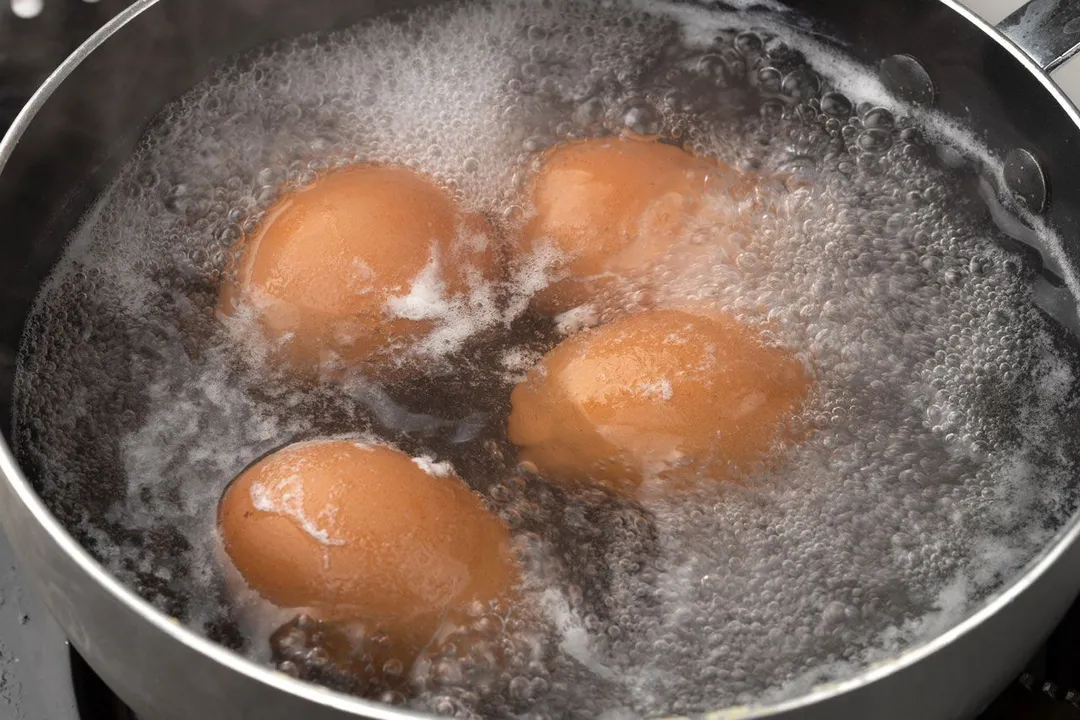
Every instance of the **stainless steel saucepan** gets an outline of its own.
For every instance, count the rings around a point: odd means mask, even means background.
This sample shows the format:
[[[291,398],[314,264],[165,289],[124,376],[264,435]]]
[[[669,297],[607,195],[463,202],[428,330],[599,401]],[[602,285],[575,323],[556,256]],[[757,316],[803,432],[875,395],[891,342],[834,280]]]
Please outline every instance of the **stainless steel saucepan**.
[[[22,564],[76,649],[140,718],[328,720],[350,717],[401,718],[410,713],[325,690],[258,665],[192,632],[153,607],[109,574],[72,536],[44,504],[10,450],[14,357],[33,299],[80,217],[134,148],[147,119],[227,57],[274,39],[348,24],[420,1],[374,0],[139,0],[114,18],[62,64],[31,99],[0,145],[0,224],[4,259],[0,260],[0,421],[6,442],[0,442],[0,520]],[[1047,75],[1080,45],[1080,0],[1033,0],[997,27],[989,26],[954,0],[791,0],[789,7],[814,19],[854,57],[879,70],[887,87],[911,102],[929,105],[971,127],[1005,162],[1007,191],[1064,237],[1066,260],[1080,275],[1080,115]],[[1080,516],[1075,516],[1026,573],[974,615],[931,642],[852,678],[775,706],[719,709],[709,717],[862,718],[963,718],[978,712],[1020,669],[1080,592]],[[1075,330],[1076,302],[1060,284],[1043,282],[1038,301]],[[66,501],[95,508],[94,488],[80,488]],[[1044,258],[1046,270],[1063,272],[1055,260]]]

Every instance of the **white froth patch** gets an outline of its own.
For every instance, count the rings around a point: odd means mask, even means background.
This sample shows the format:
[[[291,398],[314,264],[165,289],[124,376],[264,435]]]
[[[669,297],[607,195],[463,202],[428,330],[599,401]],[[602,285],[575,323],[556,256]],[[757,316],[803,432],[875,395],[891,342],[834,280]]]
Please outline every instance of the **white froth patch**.
[[[553,282],[552,269],[562,256],[553,248],[541,247],[518,261],[512,269],[509,279],[503,283],[488,282],[475,267],[465,267],[468,292],[451,295],[446,288],[444,263],[437,250],[433,247],[428,261],[409,285],[407,292],[389,298],[386,305],[390,317],[432,322],[433,328],[412,346],[412,351],[422,357],[437,359],[458,351],[471,338],[481,331],[500,325],[507,326],[524,312],[533,296]]]
[[[566,311],[556,316],[555,321],[558,332],[563,335],[570,335],[599,324],[600,320],[599,313],[593,305],[585,304]]]
[[[450,303],[446,297],[446,284],[444,280],[441,258],[437,248],[433,245],[428,261],[412,282],[407,293],[399,296],[391,296],[386,303],[392,317],[414,320],[441,319],[448,314]]]
[[[465,268],[468,281],[468,293],[449,295],[445,280],[445,270],[439,252],[433,247],[428,261],[411,283],[407,293],[388,298],[387,309],[390,316],[404,319],[430,321],[434,328],[414,344],[412,350],[423,357],[439,358],[459,350],[466,341],[482,329],[489,327],[501,320],[495,297],[496,289],[492,283],[487,282],[475,268]]]
[[[529,371],[536,366],[542,356],[540,352],[519,347],[512,347],[505,351],[500,358],[500,363],[505,372],[503,376],[505,382],[515,385],[525,380]]]
[[[525,371],[532,367],[539,359],[539,354],[534,351],[529,351],[519,347],[513,347],[505,351],[501,357],[501,363],[504,369],[515,372]]]
[[[429,475],[435,477],[448,477],[453,475],[455,471],[451,463],[447,461],[440,462],[429,456],[425,455],[412,458],[412,462],[423,471]]]

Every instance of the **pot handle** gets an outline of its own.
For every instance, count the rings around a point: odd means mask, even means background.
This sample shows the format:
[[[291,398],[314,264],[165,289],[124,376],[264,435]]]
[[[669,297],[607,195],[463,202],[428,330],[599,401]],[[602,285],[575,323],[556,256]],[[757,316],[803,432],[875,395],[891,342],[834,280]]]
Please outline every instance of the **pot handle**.
[[[1080,51],[1080,0],[1030,0],[998,24],[998,29],[1011,40],[1048,73]]]

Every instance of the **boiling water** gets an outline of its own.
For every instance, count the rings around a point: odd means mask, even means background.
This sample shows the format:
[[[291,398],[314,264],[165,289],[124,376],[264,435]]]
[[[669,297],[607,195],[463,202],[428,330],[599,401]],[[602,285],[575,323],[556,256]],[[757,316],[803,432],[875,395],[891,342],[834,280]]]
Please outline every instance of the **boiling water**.
[[[15,417],[18,454],[52,509],[110,569],[152,602],[205,634],[294,674],[358,693],[441,713],[586,717],[683,713],[790,695],[928,639],[968,614],[1036,555],[1071,511],[1076,395],[1072,353],[1030,302],[1031,269],[1010,252],[973,193],[981,154],[960,138],[929,137],[901,110],[878,107],[884,96],[860,69],[791,34],[747,26],[747,18],[673,6],[519,0],[490,6],[453,7],[268,47],[223,69],[161,113],[125,170],[87,218],[39,299],[21,352]],[[694,228],[714,254],[707,263],[682,264],[677,248],[659,267],[663,302],[705,298],[766,332],[805,363],[817,383],[804,419],[816,431],[777,467],[738,487],[630,503],[556,488],[516,470],[504,429],[513,382],[564,334],[605,317],[586,308],[552,323],[526,312],[527,296],[545,283],[543,263],[525,264],[490,303],[439,316],[442,334],[413,381],[302,385],[275,368],[212,313],[228,250],[275,199],[329,168],[360,160],[405,164],[438,179],[464,205],[512,225],[525,213],[515,194],[537,150],[563,140],[626,131],[655,135],[781,181],[763,182],[758,194],[772,210],[719,197],[716,208],[745,230],[715,244],[718,228]],[[326,631],[307,619],[240,634],[214,553],[214,512],[224,485],[255,458],[298,437],[367,432],[452,466],[511,524],[526,571],[525,598],[505,640],[505,672],[486,672],[451,656],[420,665],[408,691],[366,685],[339,673],[319,650]],[[938,155],[973,158],[945,171]]]

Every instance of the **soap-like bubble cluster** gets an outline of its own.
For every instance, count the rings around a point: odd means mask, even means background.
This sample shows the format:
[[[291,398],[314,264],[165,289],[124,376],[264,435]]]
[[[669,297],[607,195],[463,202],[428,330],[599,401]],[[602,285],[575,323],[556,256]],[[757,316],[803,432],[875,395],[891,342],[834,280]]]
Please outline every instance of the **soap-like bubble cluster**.
[[[585,717],[687,713],[788,696],[926,640],[968,614],[1030,561],[1072,511],[1077,402],[1074,354],[1030,301],[1031,268],[1001,245],[1002,236],[972,190],[981,167],[938,160],[957,149],[930,138],[902,112],[863,102],[858,67],[845,87],[841,59],[825,75],[807,61],[798,37],[753,28],[747,19],[646,3],[511,0],[492,4],[454,5],[270,46],[231,63],[161,113],[130,163],[88,217],[39,299],[20,357],[16,420],[18,456],[51,508],[110,569],[155,604],[198,630],[296,676],[388,702],[459,716]],[[582,308],[552,322],[529,314],[525,301],[545,281],[543,263],[533,263],[498,293],[502,312],[472,318],[442,363],[385,383],[354,377],[343,385],[300,382],[253,360],[212,313],[230,250],[273,201],[331,168],[362,161],[402,164],[432,176],[464,206],[509,227],[526,215],[518,191],[536,152],[561,141],[626,132],[659,136],[763,178],[751,198],[717,198],[710,224],[692,227],[656,268],[661,303],[707,299],[792,350],[814,376],[813,398],[800,419],[809,438],[787,449],[786,461],[721,490],[627,502],[598,491],[565,490],[517,468],[504,428],[512,383],[565,333],[605,318]],[[365,682],[334,664],[330,646],[365,642],[305,617],[242,634],[224,592],[215,539],[215,508],[225,484],[267,451],[300,438],[363,431],[454,467],[510,525],[525,571],[522,607],[475,613],[476,628],[504,627],[497,641],[420,662],[407,682]]]

